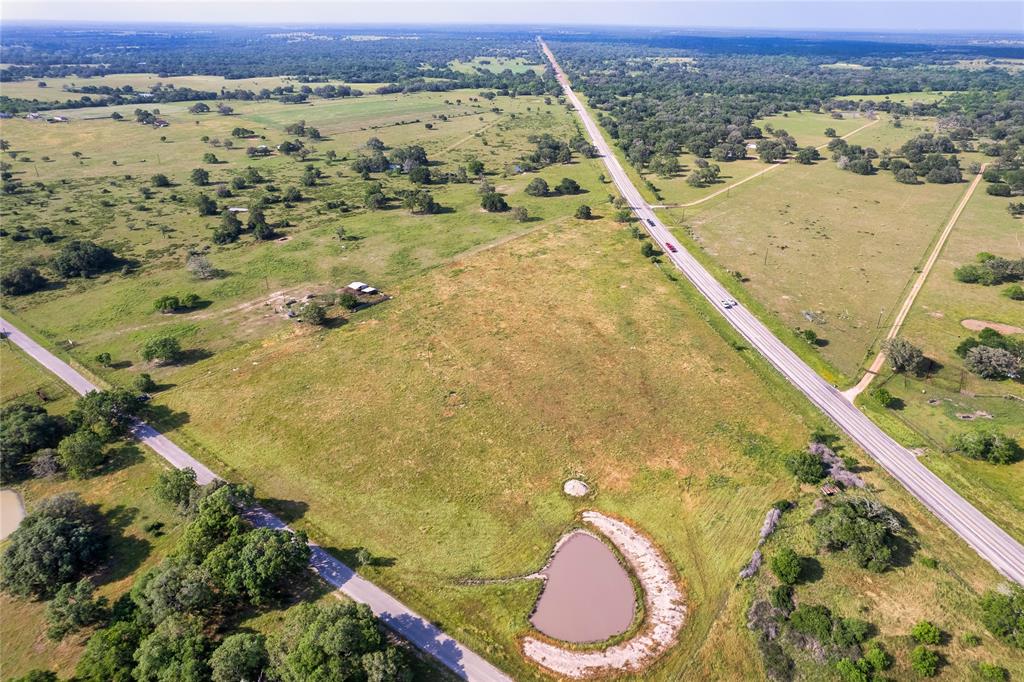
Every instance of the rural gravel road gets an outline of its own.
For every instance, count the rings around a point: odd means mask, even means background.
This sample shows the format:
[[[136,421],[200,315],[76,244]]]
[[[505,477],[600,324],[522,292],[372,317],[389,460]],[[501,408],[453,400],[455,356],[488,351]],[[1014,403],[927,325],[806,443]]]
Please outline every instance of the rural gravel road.
[[[312,542],[311,567],[320,577],[356,602],[367,604],[385,625],[423,651],[434,657],[462,679],[474,682],[512,682],[512,678],[443,632],[429,621],[407,607],[387,592],[361,577],[343,563]],[[5,320],[0,317],[0,327],[6,334],[6,338],[82,395],[99,389],[73,368]],[[147,424],[139,422],[133,431],[136,438],[177,468],[191,468],[196,472],[198,483],[205,484],[218,478],[211,470]],[[246,511],[245,515],[255,526],[291,531],[284,522],[262,507],[256,506]]]
[[[576,94],[547,44],[539,38],[540,45],[551,64],[566,96],[579,115],[593,143],[597,147],[616,186],[638,216],[642,224],[667,257],[745,339],[767,359],[784,377],[830,418],[895,479],[1000,573],[1019,584],[1024,584],[1024,545],[1013,538],[963,498],[920,462],[912,452],[898,443],[863,414],[833,386],[825,381],[743,306],[724,307],[722,301],[733,299],[731,295],[671,234],[632,183],[598,127]],[[678,249],[674,253],[666,247],[670,242]]]

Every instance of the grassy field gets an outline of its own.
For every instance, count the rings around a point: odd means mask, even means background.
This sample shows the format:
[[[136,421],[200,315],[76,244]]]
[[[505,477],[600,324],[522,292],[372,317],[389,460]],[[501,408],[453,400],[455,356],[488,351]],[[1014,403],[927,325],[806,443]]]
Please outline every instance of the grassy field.
[[[719,182],[705,187],[692,187],[686,183],[686,176],[696,167],[694,155],[687,153],[679,154],[680,172],[669,179],[649,173],[642,175],[636,172],[631,163],[623,163],[639,188],[652,203],[669,205],[684,204],[700,200],[730,185],[743,180],[769,167],[757,159],[755,150],[748,150],[748,158],[738,161],[719,163],[721,174]],[[784,130],[794,137],[801,146],[819,146],[827,143],[828,139],[823,132],[828,127],[835,128],[838,135],[845,135],[868,123],[866,119],[854,116],[848,116],[842,119],[834,119],[827,115],[810,112],[789,112],[756,121],[756,125],[763,128],[767,125]],[[644,184],[645,178],[655,185],[658,195],[654,196]],[[772,137],[766,133],[764,137]]]
[[[540,98],[509,99],[499,114],[489,110],[436,122],[432,131],[419,124],[377,128],[382,107],[359,99],[298,108],[275,104],[252,104],[230,117],[166,113],[172,127],[160,131],[127,122],[90,119],[55,126],[20,120],[5,121],[0,130],[24,154],[53,161],[19,165],[14,169],[27,181],[37,176],[56,189],[43,203],[4,198],[8,226],[49,224],[61,237],[86,237],[113,246],[122,257],[136,259],[141,267],[130,275],[113,274],[70,282],[58,289],[4,302],[5,309],[52,341],[74,340],[76,359],[103,373],[92,359],[100,352],[111,352],[120,363],[138,362],[137,346],[157,330],[178,335],[188,344],[211,352],[290,324],[263,305],[275,292],[318,291],[360,279],[390,290],[410,275],[447,261],[460,253],[530,229],[554,217],[572,213],[580,203],[606,200],[591,164],[551,167],[542,174],[553,185],[566,175],[575,177],[591,193],[573,197],[532,198],[523,193],[528,176],[503,176],[504,167],[532,147],[526,138],[539,127],[567,138],[575,132],[573,120],[555,106],[545,106]],[[324,208],[323,201],[344,199],[352,206],[361,206],[364,183],[343,163],[329,164],[319,155],[311,158],[327,175],[317,187],[303,189],[312,198],[287,209],[278,205],[268,209],[268,220],[292,224],[281,232],[289,242],[252,243],[251,237],[226,247],[211,246],[209,234],[220,218],[200,218],[190,202],[201,190],[189,184],[186,176],[208,150],[227,162],[206,166],[218,184],[252,164],[280,189],[296,184],[305,165],[282,156],[250,161],[243,152],[201,143],[200,136],[227,138],[234,126],[250,126],[270,142],[284,139],[283,126],[302,118],[326,131],[345,122],[356,132],[335,134],[316,145],[321,152],[335,148],[341,157],[354,157],[371,134],[394,146],[419,142],[445,171],[476,157],[491,171],[490,179],[514,204],[528,207],[533,222],[517,223],[507,214],[488,214],[480,210],[476,184],[431,186],[434,196],[449,212],[433,216],[415,216],[399,207],[373,213],[359,209],[346,213]],[[412,117],[469,110],[468,92],[392,97],[390,115]],[[154,313],[151,302],[162,293],[196,291],[210,306],[190,314],[166,316]],[[3,257],[6,265],[43,261],[61,245],[32,240],[8,244]],[[195,282],[183,266],[190,250],[203,250],[224,277]],[[141,202],[139,194],[153,172],[166,173],[176,184]],[[411,186],[404,177],[380,177],[390,194]],[[244,206],[263,189],[254,187],[222,203]],[[356,240],[340,241],[335,232],[341,226]],[[139,368],[123,367],[119,370],[125,381]],[[69,305],[82,312],[72,318],[65,314]],[[84,153],[81,163],[70,155],[70,149]],[[58,181],[73,175],[70,186]],[[462,95],[467,105],[454,103]]]
[[[116,74],[84,78],[80,76],[0,83],[0,95],[16,98],[46,101],[62,101],[68,99],[76,99],[82,96],[66,90],[88,86],[132,87],[139,92],[149,92],[158,84],[218,93],[223,89],[231,90],[244,89],[256,92],[265,88],[270,89],[292,85],[297,89],[305,84],[314,88],[329,84],[339,85],[345,84],[368,93],[379,87],[382,83],[344,83],[340,81],[302,82],[290,77],[262,77],[239,79],[227,79],[221,76],[201,75],[177,76],[162,76],[152,73]],[[40,82],[46,83],[46,87],[39,87]]]
[[[940,100],[953,93],[950,91],[916,91],[914,92],[907,92],[893,93],[885,95],[871,96],[853,95],[841,98],[856,101],[861,100],[890,101],[908,105],[918,102],[926,104],[935,102]]]
[[[974,334],[960,324],[963,319],[983,320],[1024,327],[1024,305],[1001,295],[1002,286],[989,287],[959,283],[953,277],[954,268],[973,261],[979,251],[990,251],[1008,258],[1021,258],[1024,254],[1020,239],[1021,224],[1006,212],[1007,199],[986,195],[983,185],[974,195],[957,224],[905,322],[902,334],[923,348],[926,355],[940,365],[937,371],[923,378],[882,376],[883,384],[904,403],[901,409],[891,415],[920,433],[935,453],[926,460],[933,469],[1018,537],[1024,541],[1024,497],[1019,484],[1024,471],[1024,462],[1002,467],[973,461],[957,455],[940,453],[953,433],[983,426],[993,426],[1017,438],[1024,438],[1024,390],[1020,383],[1008,380],[995,383],[978,377],[963,369],[963,361],[953,352],[958,342]]]
[[[967,184],[905,186],[895,182],[888,172],[866,177],[840,171],[830,159],[808,166],[795,164],[761,176],[702,206],[665,212],[670,221],[692,232],[698,243],[727,268],[749,278],[745,288],[790,328],[811,328],[828,343],[820,348],[821,354],[847,376],[854,377],[885,322],[900,304],[906,285],[964,191]],[[920,130],[921,122],[909,122],[900,130],[881,122],[857,134],[856,142],[877,148],[894,147]],[[807,287],[808,275],[813,272],[814,287]]]
[[[467,586],[462,579],[514,576],[536,569],[581,508],[593,507],[626,517],[652,536],[679,572],[690,608],[680,644],[642,679],[729,679],[759,677],[761,665],[744,616],[753,588],[736,588],[736,573],[752,552],[764,513],[778,498],[799,498],[805,514],[814,492],[800,492],[781,465],[783,453],[803,445],[820,417],[735,337],[694,291],[640,258],[638,242],[614,222],[597,160],[550,167],[539,174],[553,184],[566,175],[580,181],[584,195],[535,199],[522,192],[532,176],[503,172],[531,147],[527,137],[542,130],[564,139],[576,134],[575,120],[562,108],[527,96],[478,105],[472,92],[395,96],[388,111],[368,99],[290,107],[273,103],[236,104],[237,116],[192,116],[180,108],[161,109],[172,125],[160,131],[126,122],[77,119],[66,126],[4,120],[0,131],[29,162],[13,162],[19,178],[53,190],[0,199],[8,228],[48,224],[63,238],[91,237],[139,263],[132,272],[103,275],[3,303],[5,313],[52,345],[73,339],[69,356],[112,383],[126,383],[143,370],[158,380],[156,425],[224,476],[254,484],[261,499],[344,559],[363,547],[382,560],[360,570],[521,680],[541,677],[517,652],[539,586],[533,582]],[[899,638],[911,617],[947,618],[949,628],[978,630],[974,593],[998,583],[997,575],[881,474],[868,473],[881,498],[908,516],[924,553],[944,557],[941,573],[912,564],[882,576],[866,574],[835,556],[819,556],[828,580],[848,597],[834,608],[864,610],[885,638]],[[253,164],[280,189],[297,183],[305,164],[276,155],[261,161],[199,141],[202,135],[224,139],[236,125],[252,128],[272,145],[286,138],[282,126],[302,118],[329,135],[310,160],[327,175],[295,208],[270,207],[268,221],[288,220],[287,241],[211,246],[207,235],[218,219],[195,216],[188,173],[211,150],[228,163],[205,166],[219,183]],[[509,215],[481,212],[475,184],[430,186],[436,199],[454,212],[416,217],[401,209],[341,213],[325,203],[342,199],[359,206],[365,185],[345,164],[325,161],[328,148],[351,159],[371,134],[391,145],[421,143],[442,172],[477,157],[511,205],[527,207],[534,220],[516,224]],[[275,291],[287,297],[338,288],[356,278],[379,285],[394,298],[324,330],[295,324],[265,305]],[[141,454],[138,461],[84,485],[105,506],[141,498],[160,465]],[[141,363],[138,345],[156,333],[176,334],[193,354],[180,366],[156,368]],[[154,313],[151,302],[161,294],[196,291],[209,305],[177,316]],[[3,265],[41,262],[60,244],[4,241]],[[189,249],[205,249],[220,278],[195,282],[182,267]],[[795,177],[793,193],[822,176],[839,187],[851,178],[821,163],[810,180],[795,166],[769,175]],[[597,492],[590,501],[569,500],[559,490],[569,476],[583,476]],[[144,201],[140,190],[153,172],[166,172],[177,184]],[[46,379],[0,355],[27,392]],[[31,641],[19,645],[18,665],[34,665],[48,654]],[[581,202],[594,206],[595,221],[568,218]],[[380,176],[390,194],[410,186],[405,177]],[[93,357],[104,350],[114,356],[113,368],[98,367]],[[135,471],[122,488],[99,485]],[[243,206],[259,188],[224,201]],[[158,513],[140,502],[137,519]],[[338,241],[338,226],[359,239]],[[1005,649],[987,645],[984,650],[1008,659]],[[277,621],[272,615],[257,619],[261,628]],[[73,650],[59,666],[71,669]]]
[[[471,74],[476,73],[480,70],[498,73],[507,70],[517,73],[524,73],[531,71],[541,74],[547,66],[543,64],[532,62],[522,57],[509,58],[505,57],[476,57],[468,61],[454,60],[447,65],[456,72]]]

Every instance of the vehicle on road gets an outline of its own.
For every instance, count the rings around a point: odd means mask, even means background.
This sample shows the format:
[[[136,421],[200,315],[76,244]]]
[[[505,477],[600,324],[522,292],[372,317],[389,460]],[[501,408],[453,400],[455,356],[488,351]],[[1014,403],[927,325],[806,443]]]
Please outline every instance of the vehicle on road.
[[[655,227],[655,224],[653,220],[648,218],[646,221],[650,227]]]
[[[676,246],[672,243],[666,242],[666,247],[670,252],[674,253],[678,252],[678,250]]]
[[[725,309],[731,309],[739,304],[733,299],[723,299],[721,302],[722,307]]]

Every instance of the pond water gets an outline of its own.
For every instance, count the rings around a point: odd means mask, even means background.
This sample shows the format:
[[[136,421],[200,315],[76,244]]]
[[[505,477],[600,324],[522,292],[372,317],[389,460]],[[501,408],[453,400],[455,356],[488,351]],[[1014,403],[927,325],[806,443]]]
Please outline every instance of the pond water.
[[[547,578],[546,584],[530,622],[541,632],[556,639],[578,643],[602,641],[626,631],[633,621],[636,606],[634,588],[627,573],[607,546],[592,535],[576,531],[564,540],[549,564],[542,572]]]
[[[6,539],[19,525],[25,514],[24,507],[20,496],[15,490],[4,489],[0,491],[0,541]]]

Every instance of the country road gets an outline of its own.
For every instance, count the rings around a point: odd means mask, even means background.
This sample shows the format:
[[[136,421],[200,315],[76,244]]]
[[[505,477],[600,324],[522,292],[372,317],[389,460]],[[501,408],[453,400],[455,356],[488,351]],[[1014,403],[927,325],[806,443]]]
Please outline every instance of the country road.
[[[597,147],[616,186],[664,254],[711,303],[722,316],[794,386],[833,421],[898,482],[999,572],[1017,583],[1024,584],[1024,547],[963,498],[920,462],[913,453],[899,444],[863,414],[833,386],[825,381],[743,306],[723,307],[722,302],[733,297],[672,235],[634,186],[598,127],[576,94],[547,44],[538,36],[540,45],[551,64],[566,96],[579,115],[593,144]],[[678,250],[674,252],[666,247],[671,242]]]
[[[462,679],[483,682],[513,682],[510,677],[446,634],[433,624],[404,605],[387,592],[361,577],[343,563],[312,542],[310,566],[321,578],[356,602],[367,604],[378,618],[391,629],[423,651],[434,657]],[[6,334],[6,338],[82,395],[99,389],[73,368],[5,320],[0,317],[0,326]],[[147,424],[140,422],[133,431],[136,438],[177,468],[192,468],[196,473],[198,483],[205,484],[218,478],[212,471]],[[245,516],[254,526],[291,531],[284,522],[262,507],[256,506],[246,511]]]
[[[897,336],[918,295],[943,249],[948,238],[958,220],[980,183],[984,171],[988,164],[983,164],[961,199],[943,230],[920,273],[904,301],[893,322],[884,340],[892,339]],[[852,401],[869,386],[874,377],[880,372],[885,360],[885,353],[880,350],[867,371],[857,384],[843,392],[847,399]]]

